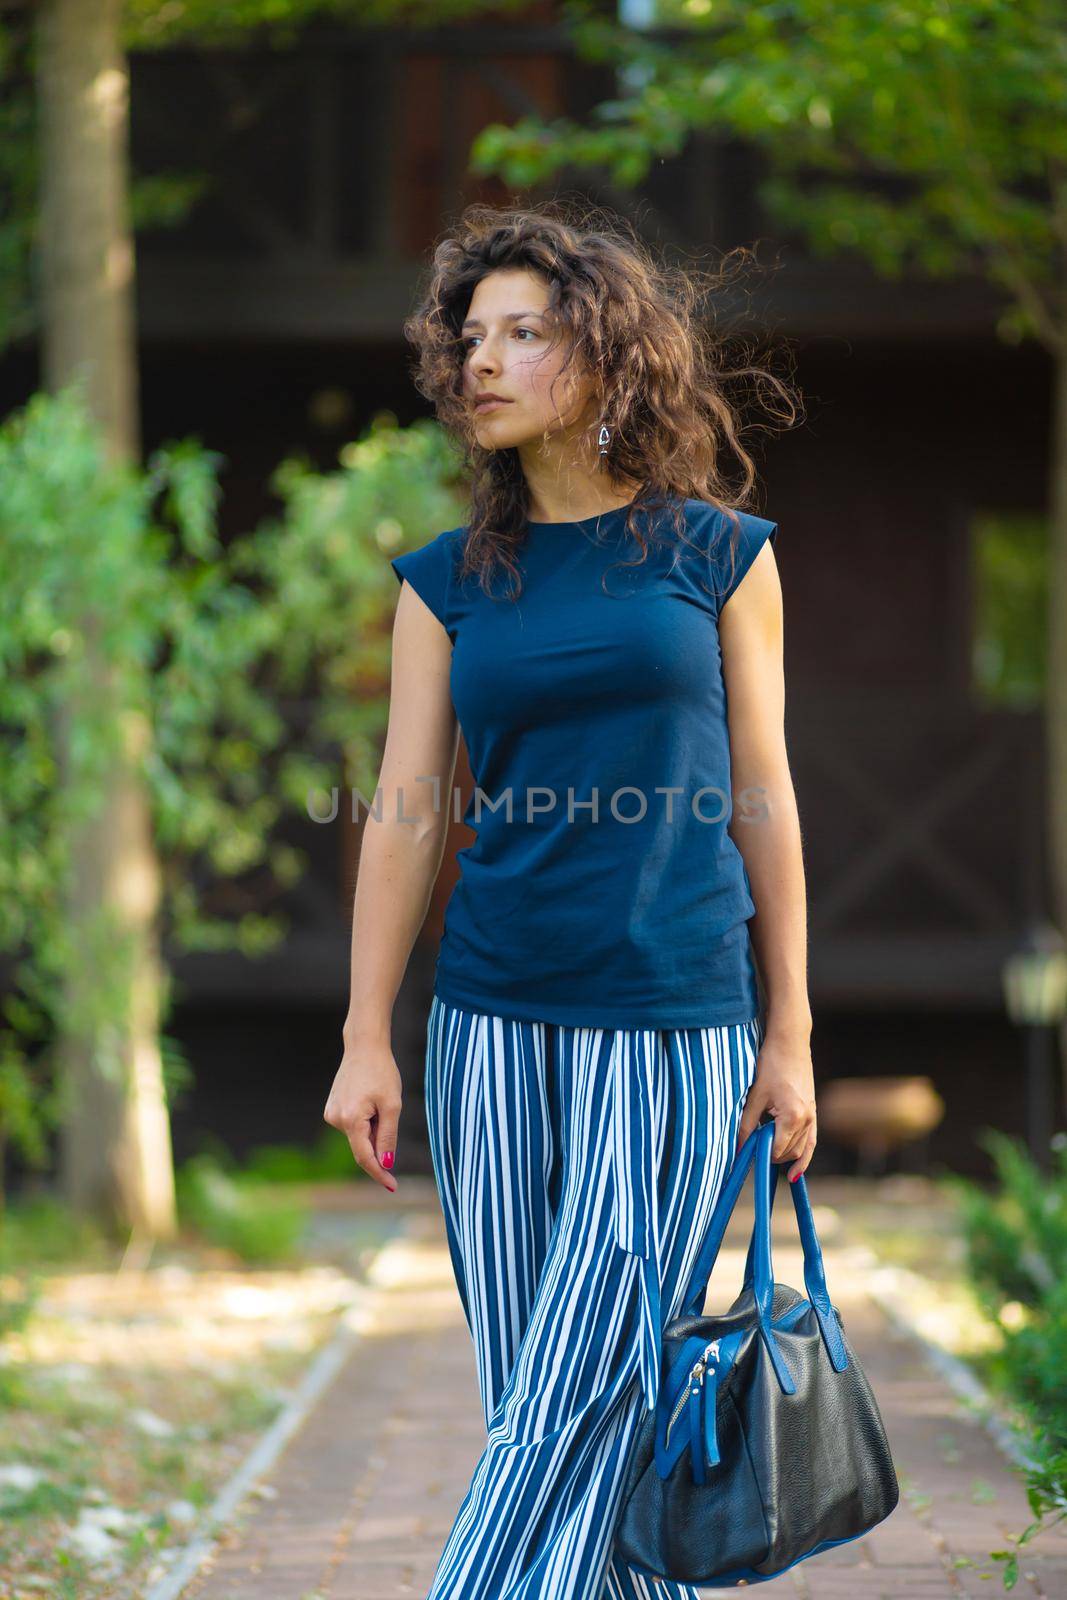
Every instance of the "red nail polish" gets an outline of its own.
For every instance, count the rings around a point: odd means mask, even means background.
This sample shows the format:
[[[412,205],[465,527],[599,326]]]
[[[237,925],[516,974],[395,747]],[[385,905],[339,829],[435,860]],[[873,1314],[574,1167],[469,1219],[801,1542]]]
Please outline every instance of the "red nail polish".
[[[381,1165],[387,1169],[391,1169],[394,1162],[394,1154],[391,1150],[383,1153],[381,1160]]]
[[[799,1172],[790,1178],[789,1182],[796,1182],[801,1175]]]

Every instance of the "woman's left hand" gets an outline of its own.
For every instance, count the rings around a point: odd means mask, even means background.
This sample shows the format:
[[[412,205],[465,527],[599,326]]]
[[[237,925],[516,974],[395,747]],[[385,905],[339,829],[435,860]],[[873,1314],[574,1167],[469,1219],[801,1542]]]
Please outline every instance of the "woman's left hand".
[[[773,1162],[792,1161],[788,1176],[791,1183],[807,1169],[817,1144],[817,1117],[810,1041],[767,1031],[758,1056],[755,1075],[748,1091],[740,1124],[735,1156],[765,1115],[774,1119],[776,1126],[772,1155]]]

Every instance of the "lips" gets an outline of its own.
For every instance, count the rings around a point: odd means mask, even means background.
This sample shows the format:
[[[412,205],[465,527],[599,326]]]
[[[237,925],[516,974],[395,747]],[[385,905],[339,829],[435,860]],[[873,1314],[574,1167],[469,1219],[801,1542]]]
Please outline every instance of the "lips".
[[[506,404],[511,402],[502,397],[487,394],[475,397],[474,405],[476,410],[488,409],[497,405]]]

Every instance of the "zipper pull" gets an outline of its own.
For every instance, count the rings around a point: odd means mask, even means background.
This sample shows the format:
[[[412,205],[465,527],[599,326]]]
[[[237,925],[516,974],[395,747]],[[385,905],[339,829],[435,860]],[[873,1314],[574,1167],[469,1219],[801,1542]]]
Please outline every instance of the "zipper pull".
[[[706,1481],[706,1465],[716,1465],[721,1461],[717,1443],[716,1410],[719,1342],[717,1338],[708,1345],[692,1371],[689,1392],[690,1455],[694,1483],[701,1485]],[[711,1381],[706,1381],[710,1369]]]
[[[664,1444],[666,1448],[670,1443],[674,1428],[679,1421],[683,1410],[691,1403],[691,1392],[694,1384],[701,1385],[709,1367],[716,1368],[721,1340],[717,1339],[708,1344],[690,1371],[687,1385],[681,1390],[672,1412],[666,1424]]]
[[[703,1428],[702,1455],[709,1466],[718,1465],[721,1459],[717,1438],[716,1408],[717,1396],[717,1371],[714,1371],[710,1382],[703,1385]]]
[[[703,1357],[691,1374],[688,1406],[689,1418],[690,1452],[693,1480],[698,1485],[705,1483],[704,1458],[702,1435],[701,1398],[703,1384],[704,1368]]]

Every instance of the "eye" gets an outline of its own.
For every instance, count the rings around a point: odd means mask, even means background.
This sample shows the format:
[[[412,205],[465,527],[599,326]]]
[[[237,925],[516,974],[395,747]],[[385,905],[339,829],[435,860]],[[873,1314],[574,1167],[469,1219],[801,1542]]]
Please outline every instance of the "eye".
[[[465,349],[470,349],[474,346],[474,342],[481,336],[471,335],[465,337],[462,342]],[[512,331],[516,333],[525,333],[529,334],[534,338],[538,337],[537,331],[526,327],[519,327]]]

